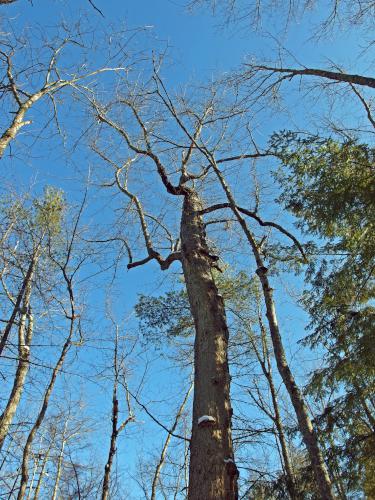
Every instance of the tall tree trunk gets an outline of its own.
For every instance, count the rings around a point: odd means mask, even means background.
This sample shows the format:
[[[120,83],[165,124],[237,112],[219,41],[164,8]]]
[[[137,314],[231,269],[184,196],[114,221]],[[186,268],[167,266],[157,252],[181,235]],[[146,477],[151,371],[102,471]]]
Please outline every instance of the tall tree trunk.
[[[286,478],[286,486],[291,500],[297,500],[301,497],[298,492],[289,453],[283,425],[280,411],[276,388],[274,382],[271,362],[267,339],[267,332],[263,322],[260,310],[258,312],[258,317],[261,334],[263,357],[259,351],[255,341],[250,336],[250,340],[259,362],[263,373],[267,381],[270,391],[273,410],[274,414],[269,415],[274,423],[276,430],[277,438],[280,444],[283,467],[284,467]]]
[[[39,471],[39,476],[38,480],[34,494],[33,500],[38,500],[42,485],[45,474],[45,469],[48,462],[50,451],[51,451],[52,443],[51,443],[48,449],[45,453],[43,459],[40,472]]]
[[[64,451],[66,444],[67,440],[66,436],[68,424],[69,419],[67,418],[64,424],[64,426],[60,450],[58,458],[56,475],[53,490],[52,499],[50,500],[56,500],[57,498],[58,490],[62,472],[62,467],[64,455]]]
[[[185,195],[181,223],[182,264],[191,311],[194,320],[196,333],[194,351],[195,370],[194,383],[193,420],[190,450],[189,491],[188,496],[189,500],[233,500],[238,498],[237,482],[238,472],[234,461],[231,432],[230,378],[227,355],[229,336],[223,299],[217,289],[212,272],[215,259],[209,252],[202,217],[197,212],[203,208],[196,192],[190,189]]]
[[[101,499],[104,500],[108,500],[109,496],[110,482],[110,478],[113,459],[116,453],[116,443],[118,435],[118,416],[119,408],[118,410],[117,387],[117,378],[114,384],[113,392],[112,411],[112,429],[110,443],[110,447],[107,462],[105,466]]]
[[[110,491],[110,482],[112,465],[116,452],[117,440],[118,436],[130,422],[134,421],[134,417],[130,405],[130,396],[127,387],[126,381],[125,380],[126,398],[128,406],[129,415],[122,423],[121,425],[118,425],[119,413],[118,387],[120,372],[118,357],[118,343],[119,341],[118,326],[116,326],[116,332],[114,354],[113,363],[114,377],[112,397],[112,428],[110,441],[110,445],[107,462],[105,466],[101,499],[106,500],[109,498]]]
[[[296,484],[287,444],[283,425],[280,413],[276,389],[274,383],[271,371],[269,369],[267,378],[270,390],[273,408],[274,410],[274,421],[278,437],[280,444],[282,457],[283,459],[286,476],[286,484],[288,492],[290,496],[291,500],[298,500],[300,497],[297,490]]]
[[[300,431],[309,454],[320,494],[322,500],[334,500],[331,481],[320,449],[316,432],[313,426],[306,407],[303,396],[294,378],[287,361],[278,325],[275,306],[273,298],[273,290],[270,286],[267,275],[267,269],[264,265],[259,253],[255,254],[258,266],[257,273],[261,281],[266,308],[266,314],[268,321],[277,367],[292,402],[298,422]]]

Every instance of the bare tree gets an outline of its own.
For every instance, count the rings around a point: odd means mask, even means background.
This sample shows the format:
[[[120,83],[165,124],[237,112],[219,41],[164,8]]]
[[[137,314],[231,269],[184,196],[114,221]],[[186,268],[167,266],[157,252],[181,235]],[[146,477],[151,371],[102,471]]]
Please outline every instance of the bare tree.
[[[34,330],[34,322],[31,304],[32,292],[35,276],[38,272],[38,264],[49,244],[51,245],[54,238],[59,231],[60,220],[63,209],[63,201],[60,192],[50,189],[45,191],[44,200],[34,200],[32,207],[22,206],[15,202],[19,220],[14,222],[13,227],[14,237],[17,241],[17,251],[9,247],[7,254],[3,248],[4,272],[1,281],[6,294],[11,301],[12,307],[11,317],[7,322],[0,343],[0,357],[7,344],[12,329],[16,323],[18,327],[18,355],[17,368],[14,376],[13,385],[7,402],[0,419],[0,449],[1,449],[19,404],[21,396],[29,369],[30,361],[30,352]],[[12,298],[5,282],[6,275],[5,268],[10,266],[10,261],[14,261],[12,268],[18,268],[18,272],[23,275],[20,288],[16,298]]]
[[[2,158],[7,148],[25,126],[31,125],[32,121],[27,118],[30,111],[38,102],[46,98],[50,105],[51,121],[57,122],[57,128],[60,129],[58,118],[58,109],[56,101],[56,95],[66,88],[80,92],[88,89],[85,83],[96,75],[112,71],[120,71],[125,68],[115,67],[103,67],[90,71],[84,71],[87,65],[86,61],[74,69],[66,70],[60,60],[66,48],[70,47],[82,49],[82,45],[76,41],[74,33],[66,34],[65,38],[50,42],[44,42],[49,54],[47,59],[35,53],[34,57],[40,58],[37,69],[33,60],[27,61],[30,57],[28,53],[30,40],[26,43],[22,37],[18,39],[9,35],[6,39],[1,41],[0,52],[0,58],[3,64],[3,72],[0,89],[2,99],[9,96],[9,105],[12,118],[7,124],[3,125],[3,130],[0,137],[0,158]],[[44,66],[42,71],[39,67]],[[18,62],[19,58],[23,62]]]
[[[286,1],[272,0],[192,0],[185,2],[190,8],[209,7],[215,16],[224,20],[226,24],[231,23],[246,25],[260,29],[264,26],[269,19],[276,20],[284,28],[300,20],[314,11],[319,15],[312,25],[313,33],[320,37],[329,33],[336,27],[343,28],[365,26],[373,26],[375,14],[375,3],[371,0],[359,0],[355,2],[348,0],[331,0],[327,2],[322,2],[318,0],[290,0]]]
[[[331,482],[322,452],[321,452],[316,431],[313,426],[309,414],[302,392],[298,386],[292,373],[287,360],[283,343],[278,324],[275,303],[273,297],[273,289],[270,284],[267,274],[268,270],[262,255],[261,245],[257,241],[253,233],[249,228],[236,203],[228,184],[225,179],[213,155],[208,153],[208,157],[228,200],[231,209],[235,215],[247,239],[254,256],[257,267],[256,272],[260,280],[273,347],[278,370],[288,392],[298,420],[300,430],[309,453],[311,462],[314,470],[317,483],[322,498],[333,499]]]
[[[217,266],[218,257],[210,251],[204,230],[203,215],[219,209],[230,208],[243,231],[253,253],[257,267],[256,273],[260,281],[277,367],[291,399],[303,438],[308,451],[322,498],[333,499],[331,483],[318,441],[318,436],[311,422],[303,395],[294,378],[288,363],[277,320],[272,288],[267,275],[268,270],[262,255],[262,242],[258,242],[244,217],[243,213],[262,225],[276,228],[293,242],[305,258],[302,247],[293,235],[276,223],[263,221],[257,212],[239,208],[220,167],[230,163],[243,161],[250,158],[260,158],[272,154],[266,151],[243,152],[217,158],[217,151],[233,118],[242,114],[239,110],[232,107],[221,114],[213,109],[217,103],[217,91],[213,91],[200,112],[189,108],[184,98],[174,104],[157,72],[153,76],[154,89],[149,93],[174,121],[177,138],[167,138],[148,121],[141,116],[142,108],[136,98],[120,98],[120,104],[130,110],[140,132],[134,140],[126,129],[109,117],[109,111],[113,106],[104,107],[94,102],[95,112],[102,123],[112,128],[123,140],[127,150],[135,155],[122,166],[113,165],[113,161],[101,154],[115,169],[115,181],[118,187],[132,202],[139,217],[148,256],[140,261],[128,263],[129,269],[155,259],[164,270],[175,260],[181,259],[190,305],[196,328],[195,351],[195,380],[189,490],[189,498],[224,498],[227,494],[231,498],[237,495],[237,476],[230,436],[229,376],[227,356],[228,332],[225,317],[223,300],[217,290],[211,271]],[[127,185],[131,164],[140,158],[149,159],[154,165],[167,192],[174,196],[183,196],[180,231],[181,247],[164,258],[154,249],[147,226],[145,212],[138,197],[129,191]],[[196,186],[197,181],[202,186],[214,178],[226,196],[228,202],[204,207]],[[182,158],[179,166],[173,164],[173,172],[179,172],[178,184],[173,184],[161,156],[157,151],[161,143],[178,151]],[[207,163],[194,173],[188,170],[190,163],[201,164]],[[212,132],[213,124],[221,124],[219,138]],[[191,119],[193,126],[185,125]],[[220,434],[220,444],[215,440]],[[208,136],[208,127],[212,136]]]
[[[375,79],[367,76],[352,74],[348,74],[342,71],[334,71],[326,69],[308,68],[309,67],[297,68],[289,68],[281,66],[280,67],[254,64],[255,65],[247,65],[247,69],[244,75],[245,78],[255,76],[259,77],[259,75],[264,74],[263,79],[266,82],[276,75],[276,80],[272,85],[277,86],[283,81],[289,81],[296,77],[310,76],[341,82],[373,88],[375,88]]]
[[[156,466],[152,483],[151,494],[151,500],[156,500],[157,488],[160,477],[161,471],[164,465],[166,458],[167,452],[172,436],[175,431],[184,411],[187,402],[191,392],[193,388],[192,382],[178,410],[173,424],[171,430],[166,439],[163,446],[160,456],[159,460]]]
[[[60,270],[65,284],[68,297],[68,308],[61,304],[66,319],[68,323],[68,332],[60,353],[58,360],[53,368],[49,381],[44,393],[41,406],[36,419],[28,435],[23,451],[21,470],[21,479],[17,499],[23,500],[27,488],[29,477],[29,461],[34,439],[44,420],[56,381],[65,361],[66,357],[72,346],[74,341],[74,336],[80,328],[80,317],[75,298],[73,280],[75,275],[82,264],[83,260],[79,259],[75,267],[72,262],[74,255],[73,251],[78,229],[79,222],[84,207],[85,197],[73,227],[72,234],[68,243],[65,258],[62,262],[55,257],[51,252],[50,258]]]
[[[88,0],[88,1],[95,11],[96,10],[101,16],[105,17],[104,16],[103,12],[99,9],[93,1],[94,0]],[[8,4],[13,3],[18,0],[0,0],[0,4]]]
[[[116,453],[118,435],[125,430],[129,423],[133,422],[135,418],[131,405],[130,393],[127,387],[126,375],[123,358],[119,352],[119,328],[116,324],[116,332],[114,344],[113,367],[114,376],[112,398],[112,426],[110,440],[110,446],[108,454],[108,458],[105,466],[101,498],[105,500],[109,499],[111,471],[114,457]],[[125,397],[127,405],[128,417],[119,424],[119,405],[118,386],[120,382],[124,387],[125,393]]]
[[[210,111],[209,105],[204,109],[202,116],[197,117],[196,125],[189,140],[190,144],[184,149],[182,160],[178,169],[180,175],[177,184],[173,184],[164,163],[151,143],[152,137],[134,102],[122,98],[121,103],[129,109],[141,132],[141,144],[139,140],[132,140],[128,132],[108,116],[108,111],[97,103],[93,103],[98,120],[115,131],[123,140],[128,149],[134,156],[122,166],[118,166],[95,146],[101,157],[115,168],[115,181],[119,189],[133,204],[139,219],[147,254],[143,260],[129,262],[128,268],[133,268],[153,260],[157,261],[162,269],[167,269],[176,259],[181,261],[192,314],[196,329],[194,392],[192,436],[190,446],[190,462],[189,499],[237,499],[237,484],[238,472],[234,459],[231,435],[230,377],[227,355],[229,333],[226,321],[224,303],[215,283],[213,270],[217,265],[218,258],[210,251],[200,210],[203,208],[201,199],[193,181],[204,178],[207,172],[203,169],[198,175],[188,171],[188,167],[194,155],[196,142],[202,132],[203,121],[208,118]],[[146,214],[138,196],[131,192],[128,187],[127,176],[130,165],[139,158],[146,158],[153,164],[164,188],[169,195],[183,198],[179,238],[181,242],[180,248],[173,245],[171,253],[164,259],[158,251],[154,249],[146,220]]]

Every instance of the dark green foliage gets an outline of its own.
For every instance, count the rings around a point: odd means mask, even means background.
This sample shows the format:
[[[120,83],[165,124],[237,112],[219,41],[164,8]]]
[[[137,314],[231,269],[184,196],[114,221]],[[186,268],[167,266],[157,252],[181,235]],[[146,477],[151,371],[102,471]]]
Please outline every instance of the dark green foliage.
[[[286,132],[273,136],[272,145],[282,163],[276,175],[283,191],[279,201],[297,217],[297,224],[305,232],[319,237],[320,247],[307,272],[308,289],[304,295],[303,302],[311,317],[310,333],[305,342],[313,347],[320,346],[325,348],[324,366],[314,373],[308,387],[309,393],[319,398],[330,395],[331,403],[318,421],[327,441],[328,459],[340,466],[342,479],[350,492],[367,488],[369,470],[374,471],[375,458],[375,402],[373,396],[375,392],[375,282],[374,278],[375,262],[375,149],[355,141],[340,143],[332,139],[324,139],[313,137],[301,138],[296,134]]]
[[[136,314],[140,321],[140,328],[142,333],[147,340],[151,340],[156,343],[163,342],[173,337],[180,336],[188,336],[192,334],[193,330],[193,321],[190,312],[189,304],[186,291],[182,290],[177,292],[168,292],[164,295],[158,297],[154,297],[142,295],[139,296],[139,300],[135,307]]]
[[[176,337],[188,337],[194,334],[194,324],[191,316],[188,298],[185,290],[167,292],[163,295],[156,297],[140,295],[138,302],[135,307],[136,314],[140,321],[140,329],[145,339],[150,340],[156,343],[161,343]],[[217,274],[216,279],[218,288],[226,303],[227,311],[238,313],[245,315],[244,311],[248,310],[249,306],[249,296],[254,293],[254,283],[244,272],[240,272],[233,276],[227,272],[223,275]]]

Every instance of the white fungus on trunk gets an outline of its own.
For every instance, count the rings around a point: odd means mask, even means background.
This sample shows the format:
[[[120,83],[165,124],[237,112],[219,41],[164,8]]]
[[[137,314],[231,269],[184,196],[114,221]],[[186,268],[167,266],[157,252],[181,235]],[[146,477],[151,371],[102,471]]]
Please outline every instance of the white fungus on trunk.
[[[216,420],[214,417],[208,415],[204,415],[198,418],[198,425],[202,425],[200,424],[210,422],[215,424]]]

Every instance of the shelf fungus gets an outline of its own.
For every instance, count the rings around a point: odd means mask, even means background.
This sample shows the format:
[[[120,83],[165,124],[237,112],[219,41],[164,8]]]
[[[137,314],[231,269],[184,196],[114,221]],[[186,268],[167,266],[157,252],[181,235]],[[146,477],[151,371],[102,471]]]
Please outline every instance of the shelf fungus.
[[[199,417],[197,422],[199,427],[200,425],[201,427],[206,426],[211,426],[215,424],[216,423],[216,419],[213,417],[208,415],[204,415],[200,417]]]

